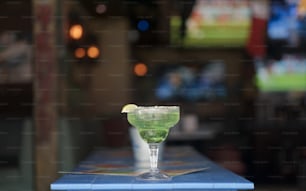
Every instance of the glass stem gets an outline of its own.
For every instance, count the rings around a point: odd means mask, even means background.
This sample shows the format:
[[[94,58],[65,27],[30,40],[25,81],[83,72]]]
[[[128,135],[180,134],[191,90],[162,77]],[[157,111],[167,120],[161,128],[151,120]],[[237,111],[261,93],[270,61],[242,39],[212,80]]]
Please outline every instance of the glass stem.
[[[150,161],[150,169],[151,173],[155,173],[159,171],[158,168],[158,156],[159,148],[159,144],[154,144],[150,143],[149,145]]]

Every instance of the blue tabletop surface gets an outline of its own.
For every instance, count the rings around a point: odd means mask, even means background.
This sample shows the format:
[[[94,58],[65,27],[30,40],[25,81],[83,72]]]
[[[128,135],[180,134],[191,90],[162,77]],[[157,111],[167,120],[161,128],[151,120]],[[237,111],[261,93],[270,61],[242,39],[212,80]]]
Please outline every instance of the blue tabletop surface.
[[[254,189],[254,184],[246,179],[231,172],[219,166],[189,147],[173,147],[165,149],[163,159],[160,166],[161,169],[178,169],[183,168],[182,166],[190,165],[190,168],[206,168],[205,170],[194,173],[176,176],[169,181],[155,181],[151,182],[138,180],[133,176],[125,176],[102,174],[79,174],[69,173],[65,174],[60,178],[51,184],[51,190],[220,190],[225,191],[246,190],[250,190]],[[98,167],[106,164],[110,164],[116,166],[124,166],[135,170],[133,158],[131,151],[128,149],[114,150],[116,149],[108,150],[104,149],[95,152],[84,161],[80,163],[79,167],[74,170],[74,172],[82,172],[88,170],[94,166]],[[172,164],[174,163],[178,164],[172,166],[167,164]]]

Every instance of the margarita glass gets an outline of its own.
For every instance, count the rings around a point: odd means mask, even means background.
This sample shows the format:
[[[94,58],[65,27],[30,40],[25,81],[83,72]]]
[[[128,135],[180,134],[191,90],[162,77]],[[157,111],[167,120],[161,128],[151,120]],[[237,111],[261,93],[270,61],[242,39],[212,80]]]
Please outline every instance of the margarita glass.
[[[178,106],[137,106],[132,110],[127,113],[127,118],[129,123],[135,127],[138,131],[141,137],[144,141],[148,143],[149,147],[150,159],[150,171],[145,173],[138,176],[139,179],[148,180],[168,180],[172,177],[159,171],[158,166],[158,154],[160,144],[167,138],[170,128],[177,124],[180,118],[180,110]]]

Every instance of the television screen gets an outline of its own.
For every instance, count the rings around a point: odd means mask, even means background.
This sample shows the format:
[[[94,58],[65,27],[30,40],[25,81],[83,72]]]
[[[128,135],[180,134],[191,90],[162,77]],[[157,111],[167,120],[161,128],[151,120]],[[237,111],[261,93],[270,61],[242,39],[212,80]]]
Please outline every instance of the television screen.
[[[299,91],[306,91],[306,55],[290,54],[284,54],[280,60],[271,59],[263,60],[259,60],[255,61],[256,69],[256,83],[260,91],[267,92],[276,92]]]
[[[179,101],[184,102],[205,101],[225,98],[226,94],[225,73],[225,64],[221,61],[211,61],[206,64],[172,64],[164,65],[158,68],[156,72],[157,80],[155,91],[155,95],[157,99],[161,101],[174,102]]]
[[[283,46],[288,47],[298,47],[303,46],[303,42],[305,42],[306,36],[306,22],[305,11],[301,11],[300,6],[300,0],[272,0],[270,4],[270,17],[268,21],[267,31],[268,39],[273,42],[274,41],[283,41]]]
[[[188,47],[202,47],[208,46],[217,47],[230,46],[228,47],[237,46],[244,46],[248,38],[251,21],[251,11],[249,3],[249,0],[196,0],[189,16],[184,23],[181,15],[172,16],[170,19],[170,39],[172,44]],[[183,35],[181,30],[184,30]]]

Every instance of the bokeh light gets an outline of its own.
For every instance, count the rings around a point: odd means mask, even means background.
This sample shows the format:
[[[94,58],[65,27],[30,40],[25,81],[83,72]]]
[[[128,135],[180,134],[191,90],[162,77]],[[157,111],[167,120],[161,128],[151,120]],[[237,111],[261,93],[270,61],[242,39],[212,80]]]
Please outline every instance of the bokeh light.
[[[99,48],[96,46],[93,45],[89,47],[87,51],[87,54],[89,58],[98,58],[100,54]]]
[[[106,5],[104,4],[98,4],[96,7],[96,13],[101,14],[105,13],[107,9]]]
[[[137,63],[134,67],[134,74],[137,76],[145,76],[147,74],[148,70],[147,66],[143,63]]]
[[[86,52],[84,48],[77,48],[74,53],[75,57],[80,59],[81,58],[85,57]]]
[[[138,30],[143,31],[147,31],[149,29],[150,25],[148,21],[146,20],[140,20],[137,25]]]
[[[81,38],[83,34],[83,27],[79,24],[74,24],[76,25],[72,25],[69,30],[69,34],[71,38],[77,40]]]

